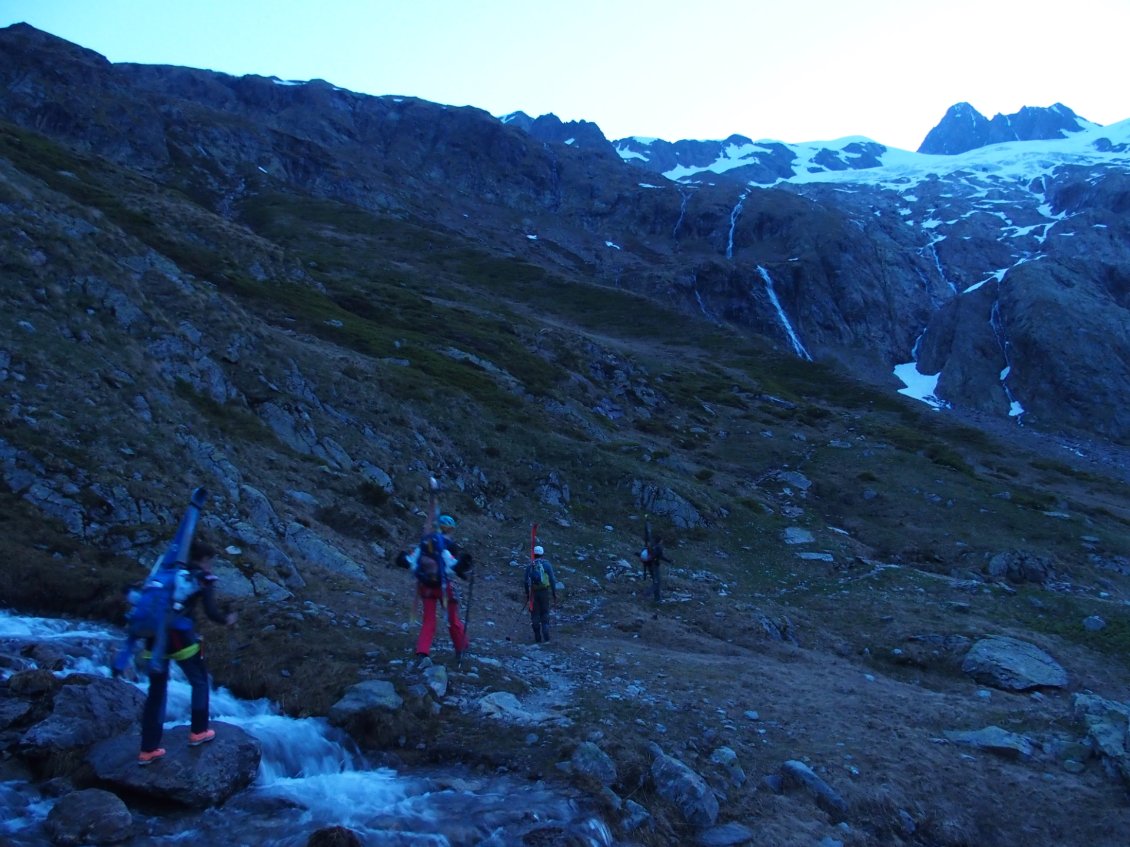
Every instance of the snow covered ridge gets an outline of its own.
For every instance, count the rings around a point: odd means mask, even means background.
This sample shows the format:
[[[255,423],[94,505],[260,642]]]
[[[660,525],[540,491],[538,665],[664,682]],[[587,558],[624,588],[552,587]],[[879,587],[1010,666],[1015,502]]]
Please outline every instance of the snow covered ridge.
[[[762,185],[822,182],[903,186],[929,178],[948,177],[962,171],[1022,179],[1034,178],[1064,164],[1093,166],[1105,164],[1130,169],[1130,119],[1106,126],[1086,123],[1084,129],[1059,139],[1008,142],[986,146],[956,155],[931,155],[890,148],[860,136],[824,141],[789,144],[772,140],[752,141],[737,134],[722,141],[681,141],[673,143],[651,138],[624,138],[613,143],[621,159],[653,169],[660,167],[666,178],[682,182],[704,182],[716,175],[725,174]]]

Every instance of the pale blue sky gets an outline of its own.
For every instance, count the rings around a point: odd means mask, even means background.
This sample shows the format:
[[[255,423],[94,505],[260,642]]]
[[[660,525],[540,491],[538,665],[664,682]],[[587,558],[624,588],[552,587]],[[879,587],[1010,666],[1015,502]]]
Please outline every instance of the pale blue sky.
[[[301,80],[317,78],[364,93],[409,95],[452,105],[472,105],[498,115],[518,110],[598,123],[610,140],[634,134],[668,139],[721,139],[733,133],[798,143],[861,134],[891,146],[914,150],[952,104],[966,100],[987,116],[1062,102],[1083,117],[1104,125],[1130,118],[1124,57],[1130,24],[1130,0],[776,0],[554,0],[55,0],[0,0],[0,27],[20,20],[101,53],[112,61],[170,64]]]

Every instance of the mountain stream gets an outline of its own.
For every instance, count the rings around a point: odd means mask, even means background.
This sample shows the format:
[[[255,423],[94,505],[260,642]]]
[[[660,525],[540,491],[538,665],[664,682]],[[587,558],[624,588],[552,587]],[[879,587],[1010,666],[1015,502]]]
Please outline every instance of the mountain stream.
[[[615,847],[609,831],[586,799],[563,788],[505,775],[482,775],[457,766],[402,772],[371,764],[348,737],[319,718],[286,718],[269,701],[242,701],[220,687],[211,697],[212,719],[240,726],[262,744],[262,759],[255,782],[219,808],[155,815],[132,808],[135,834],[125,845],[202,845],[304,847],[313,831],[338,824],[354,831],[365,845],[396,847],[508,847],[521,844]],[[68,667],[55,675],[77,672],[108,676],[108,658],[122,635],[113,628],[90,622],[16,616],[0,609],[0,655],[17,656],[29,642],[48,641],[66,653]],[[10,810],[0,818],[0,844],[41,847],[52,844],[43,823],[57,799],[26,780],[1,778],[0,808]],[[176,670],[169,689],[167,726],[188,723],[189,687]],[[13,669],[0,666],[0,678],[7,680]]]

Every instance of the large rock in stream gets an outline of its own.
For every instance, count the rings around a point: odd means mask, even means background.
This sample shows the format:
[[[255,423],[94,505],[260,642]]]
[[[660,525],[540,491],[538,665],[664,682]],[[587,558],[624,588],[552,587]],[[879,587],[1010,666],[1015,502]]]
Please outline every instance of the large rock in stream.
[[[165,731],[162,745],[167,751],[166,756],[151,765],[139,768],[137,761],[139,738],[137,732],[130,732],[99,743],[88,754],[87,760],[100,783],[121,793],[129,793],[165,803],[193,808],[203,808],[219,805],[252,782],[257,773],[261,757],[261,747],[256,739],[238,727],[223,722],[212,722],[217,735],[212,742],[196,747],[188,747],[189,727],[179,726]]]

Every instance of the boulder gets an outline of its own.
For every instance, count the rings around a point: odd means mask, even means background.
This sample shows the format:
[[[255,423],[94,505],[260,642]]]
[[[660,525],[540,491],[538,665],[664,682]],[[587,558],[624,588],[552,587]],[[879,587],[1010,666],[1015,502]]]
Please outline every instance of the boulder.
[[[722,769],[731,783],[737,787],[744,785],[747,780],[747,776],[738,759],[736,752],[730,747],[723,746],[714,750],[710,757],[710,761]]]
[[[113,793],[99,789],[85,789],[68,794],[59,799],[46,818],[45,827],[53,843],[62,847],[73,845],[108,845],[120,843],[130,837],[133,823],[132,816],[124,802]]]
[[[719,811],[717,798],[702,777],[681,761],[660,752],[653,761],[651,769],[651,776],[658,794],[677,808],[687,822],[697,827],[709,827],[715,824]]]
[[[135,726],[144,702],[144,695],[135,687],[119,680],[74,673],[64,678],[52,701],[50,714],[25,731],[19,742],[19,754],[33,764],[43,777],[72,774],[81,767],[85,750],[95,743],[128,731]]]
[[[1012,550],[998,553],[991,557],[987,567],[987,574],[994,579],[1004,578],[1015,584],[1029,583],[1042,584],[1054,576],[1053,565],[1049,557],[1023,551]]]
[[[436,664],[428,667],[423,670],[424,683],[436,698],[441,700],[445,697],[449,682],[447,670],[445,666]]]
[[[408,737],[418,738],[434,717],[433,706],[437,705],[431,697],[431,690],[421,683],[413,692],[405,692],[411,700],[401,695],[391,681],[374,679],[361,682],[353,686],[330,709],[327,716],[330,723],[345,730],[362,746],[376,748],[405,743]]]
[[[828,813],[833,823],[838,823],[846,820],[847,805],[841,796],[806,764],[797,760],[788,760],[781,767],[781,784],[783,789],[798,788],[804,787],[812,794],[818,807]]]
[[[979,730],[963,731],[945,731],[945,738],[954,743],[968,745],[1007,756],[1029,758],[1036,752],[1032,741],[1024,736],[1010,732],[996,726],[990,726]]]
[[[1032,644],[1011,637],[992,637],[976,641],[963,660],[962,671],[981,683],[1005,690],[1021,691],[1042,687],[1065,687],[1068,681],[1067,673],[1051,656]]]
[[[165,731],[162,745],[167,751],[166,756],[148,767],[137,766],[138,734],[131,732],[100,742],[86,756],[98,782],[106,786],[168,804],[193,808],[203,808],[220,805],[237,792],[248,786],[256,777],[261,757],[259,741],[237,726],[221,722],[212,722],[217,737],[211,742],[197,747],[188,747],[189,728],[183,725]]]
[[[500,691],[491,693],[479,699],[479,707],[485,714],[503,721],[522,724],[538,724],[553,723],[566,726],[570,723],[569,719],[553,712],[525,707],[517,697],[509,692]]]
[[[331,707],[328,716],[331,722],[340,726],[351,716],[359,712],[374,710],[392,713],[398,711],[403,705],[404,701],[397,692],[393,683],[386,680],[367,680],[351,687],[342,698]]]
[[[614,762],[599,746],[591,742],[581,742],[574,751],[569,762],[569,769],[573,774],[592,778],[597,782],[606,787],[613,785],[617,779],[617,770]]]

